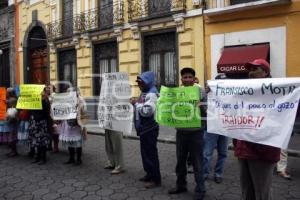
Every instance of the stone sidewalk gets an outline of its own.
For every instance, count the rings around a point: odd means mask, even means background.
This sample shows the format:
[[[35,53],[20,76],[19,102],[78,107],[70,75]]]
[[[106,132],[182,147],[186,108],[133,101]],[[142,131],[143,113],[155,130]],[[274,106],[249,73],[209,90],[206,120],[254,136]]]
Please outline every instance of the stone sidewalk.
[[[166,200],[170,199],[185,200],[192,199],[194,183],[192,174],[188,174],[189,192],[184,194],[169,196],[167,190],[174,186],[176,177],[174,171],[176,162],[175,155],[175,144],[159,143],[159,153],[161,166],[162,182],[162,187],[154,189],[148,190],[144,188],[142,183],[136,180],[144,175],[142,168],[139,146],[139,141],[127,139],[124,140],[124,148],[126,168],[126,173],[110,176],[109,171],[102,169],[106,161],[106,157],[104,147],[104,136],[89,135],[88,141],[86,141],[83,151],[83,165],[78,167],[61,164],[68,159],[67,151],[61,148],[61,152],[55,154],[50,152],[48,155],[48,163],[44,165],[31,164],[31,160],[24,155],[27,150],[25,147],[20,146],[20,156],[13,158],[6,158],[5,154],[8,150],[6,146],[0,145],[0,200],[24,200],[31,199],[38,200],[43,199],[47,200],[60,199],[106,200],[110,199],[115,200]],[[240,195],[239,180],[239,173],[236,159],[232,155],[233,151],[229,151],[229,157],[226,163],[224,175],[224,181],[221,185],[213,182],[212,178],[206,182],[207,190],[206,200],[238,200]],[[300,200],[300,159],[296,157],[289,157],[289,167],[294,180],[288,181],[276,176],[274,177],[273,186],[275,200]]]

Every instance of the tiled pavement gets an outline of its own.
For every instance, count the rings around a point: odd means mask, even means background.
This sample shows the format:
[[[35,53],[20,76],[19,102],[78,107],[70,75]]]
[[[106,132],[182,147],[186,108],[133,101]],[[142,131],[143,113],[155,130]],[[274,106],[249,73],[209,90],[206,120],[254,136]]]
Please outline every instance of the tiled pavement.
[[[124,150],[126,165],[126,173],[118,175],[110,175],[108,171],[103,169],[106,159],[104,147],[104,137],[94,135],[90,135],[83,149],[83,165],[76,167],[62,164],[68,157],[67,152],[61,148],[61,152],[56,154],[52,153],[48,154],[48,163],[44,165],[31,164],[31,160],[25,156],[26,148],[20,145],[20,156],[13,158],[6,158],[5,154],[8,150],[6,146],[0,145],[0,200],[4,199],[11,200],[43,199],[47,200],[56,199],[64,199],[105,200],[109,199],[144,200],[192,199],[194,183],[192,174],[188,174],[189,189],[189,193],[171,196],[167,194],[167,190],[174,185],[176,177],[174,171],[176,161],[175,156],[175,144],[159,143],[159,152],[161,167],[162,179],[162,187],[154,189],[148,190],[144,188],[142,183],[136,180],[144,175],[141,162],[139,147],[139,141],[128,139],[124,140]],[[238,200],[240,195],[237,161],[233,156],[231,151],[229,151],[229,157],[226,162],[226,166],[223,184],[217,184],[211,179],[206,182],[207,190],[207,195],[205,199],[210,200],[214,199],[223,200]],[[289,167],[293,177],[291,181],[285,180],[275,176],[273,183],[274,194],[275,200],[300,200],[300,158],[294,157],[289,157]]]

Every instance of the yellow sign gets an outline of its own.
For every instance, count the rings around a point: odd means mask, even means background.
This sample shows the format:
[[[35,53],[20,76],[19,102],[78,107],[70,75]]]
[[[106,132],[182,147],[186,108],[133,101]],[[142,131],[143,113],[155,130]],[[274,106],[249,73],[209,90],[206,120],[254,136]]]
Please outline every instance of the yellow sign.
[[[2,87],[0,87],[0,120],[5,120],[6,118],[6,88]]]
[[[45,86],[43,85],[27,84],[24,84],[20,85],[20,95],[18,99],[17,105],[17,109],[39,110],[42,110],[42,92]]]

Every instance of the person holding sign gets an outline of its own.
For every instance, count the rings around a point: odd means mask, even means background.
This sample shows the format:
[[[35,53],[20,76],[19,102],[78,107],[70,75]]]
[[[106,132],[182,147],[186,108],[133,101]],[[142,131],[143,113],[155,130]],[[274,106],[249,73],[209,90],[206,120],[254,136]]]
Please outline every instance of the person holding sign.
[[[50,103],[47,96],[43,90],[42,95],[42,109],[40,110],[30,110],[30,117],[28,131],[31,150],[29,154],[30,156],[34,155],[36,150],[37,150],[37,155],[36,159],[31,163],[37,163],[40,165],[42,165],[46,163],[46,156],[47,150],[50,144],[49,122],[50,118]]]
[[[224,165],[227,156],[228,146],[228,137],[205,131],[204,138],[204,178],[207,179],[210,173],[211,169],[211,163],[213,155],[214,149],[217,149],[218,155],[216,164],[214,168],[214,181],[218,184],[222,182],[223,178],[222,177]],[[215,77],[216,80],[220,80],[228,79],[228,77],[224,74],[220,74]]]
[[[131,98],[131,102],[135,108],[135,126],[138,136],[140,136],[140,143],[141,153],[144,171],[146,172],[146,175],[139,180],[145,183],[145,187],[148,189],[157,187],[161,186],[161,178],[159,162],[157,146],[157,140],[159,133],[159,127],[157,123],[154,118],[156,101],[157,103],[158,92],[155,86],[155,81],[154,83],[155,76],[153,72],[147,71],[138,76],[136,81],[142,93],[137,101]]]
[[[68,92],[76,91],[77,97],[76,102],[77,100],[77,108],[76,112],[77,112],[76,118],[65,120],[59,125],[59,139],[62,143],[62,145],[68,147],[69,155],[69,159],[63,164],[73,164],[76,166],[78,166],[82,164],[81,156],[82,154],[82,148],[83,140],[86,140],[86,136],[87,132],[86,127],[84,127],[85,116],[86,106],[85,100],[80,96],[80,92],[78,88],[74,89],[75,88],[70,88],[69,87]],[[76,161],[75,158],[75,153],[76,155]]]
[[[17,109],[14,107],[16,107],[17,99],[14,88],[7,88],[7,107],[8,105],[6,116],[7,123],[9,131],[7,140],[9,144],[11,151],[7,154],[6,155],[10,157],[16,156],[18,155],[17,150],[17,128],[18,124],[17,113]]]
[[[205,121],[199,119],[199,126],[195,127],[181,128],[177,128],[176,137],[176,152],[177,156],[176,173],[177,176],[176,187],[169,190],[168,193],[171,194],[176,194],[188,191],[187,190],[187,183],[186,179],[187,171],[187,159],[189,152],[191,156],[191,162],[193,166],[194,170],[194,174],[196,185],[194,199],[198,200],[202,200],[204,198],[206,190],[205,189],[203,173],[203,136],[205,128]],[[193,86],[195,78],[195,73],[194,69],[190,68],[183,68],[180,73],[181,73],[181,77],[182,85],[185,87]],[[206,100],[206,96],[205,91],[199,87],[199,90],[201,90],[200,103]],[[200,106],[201,114],[201,118],[204,117],[206,112],[204,106]]]
[[[235,156],[238,158],[240,170],[240,181],[242,193],[242,198],[240,199],[247,200],[249,199],[254,200],[271,200],[272,198],[271,188],[273,172],[276,165],[280,158],[280,148],[240,140],[234,139],[233,143]],[[270,67],[268,62],[263,59],[258,59],[246,64],[246,67],[250,70],[249,74],[249,78],[265,78],[270,77]]]

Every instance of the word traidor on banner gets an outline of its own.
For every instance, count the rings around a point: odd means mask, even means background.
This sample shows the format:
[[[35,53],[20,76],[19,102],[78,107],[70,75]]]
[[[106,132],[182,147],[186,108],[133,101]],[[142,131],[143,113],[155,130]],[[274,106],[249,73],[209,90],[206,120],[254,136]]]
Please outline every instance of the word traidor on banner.
[[[160,96],[157,103],[156,114],[156,121],[161,125],[178,128],[193,128],[201,127],[201,116],[199,106],[198,108],[199,99],[201,99],[200,94],[200,90],[198,86],[184,87],[170,88],[162,86],[160,92]]]
[[[271,78],[267,79],[228,80],[207,81],[211,91],[208,95],[207,128],[208,132],[227,136],[233,138],[272,146],[286,149],[292,133],[300,96],[300,78]]]
[[[2,87],[0,87],[0,120],[5,120],[6,118],[6,107],[7,109],[6,102],[6,88]]]
[[[42,110],[42,92],[45,86],[44,85],[28,84],[22,84],[19,86],[20,90],[20,95],[18,99],[17,105],[17,109],[39,110]]]
[[[63,120],[76,119],[77,115],[77,107],[78,101],[76,92],[72,91],[74,92],[71,92],[55,94],[51,97],[53,98],[51,105],[51,115],[53,120]]]
[[[119,72],[117,73],[104,73],[102,76],[101,90],[99,99],[98,112],[98,120],[100,128],[118,131],[122,132],[125,134],[129,135],[132,133],[133,107],[129,100],[131,96],[131,89],[128,74],[123,72]]]

